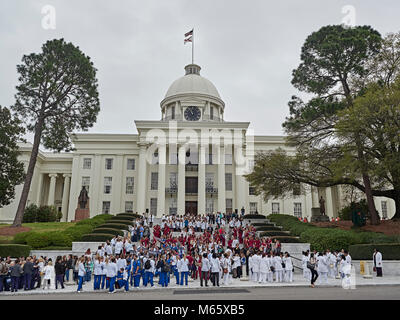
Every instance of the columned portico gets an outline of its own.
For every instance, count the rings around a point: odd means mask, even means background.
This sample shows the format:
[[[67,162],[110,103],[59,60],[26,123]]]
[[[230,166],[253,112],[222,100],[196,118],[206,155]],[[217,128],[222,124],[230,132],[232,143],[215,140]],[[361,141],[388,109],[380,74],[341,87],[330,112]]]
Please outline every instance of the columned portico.
[[[206,195],[205,170],[205,146],[201,144],[199,147],[199,154],[198,175],[198,214],[202,214],[201,215],[205,214],[206,210]]]
[[[178,215],[182,215],[185,214],[185,163],[186,149],[185,145],[181,145],[180,147],[179,145],[178,158],[178,186],[177,207],[177,211]]]
[[[161,217],[166,213],[165,208],[166,176],[166,146],[167,145],[163,144],[158,147],[159,162],[158,177],[158,190],[157,211],[157,217]]]
[[[65,174],[63,175],[64,179],[63,195],[62,200],[62,219],[64,219],[67,223],[68,217],[68,204],[70,189],[70,184],[71,174]]]
[[[50,180],[50,185],[49,189],[48,200],[47,205],[49,206],[53,206],[55,201],[55,190],[56,184],[57,174],[49,174]]]
[[[145,213],[146,196],[147,184],[147,173],[146,150],[146,144],[140,143],[139,144],[139,160],[138,177],[137,200],[137,211],[140,215],[141,214]]]

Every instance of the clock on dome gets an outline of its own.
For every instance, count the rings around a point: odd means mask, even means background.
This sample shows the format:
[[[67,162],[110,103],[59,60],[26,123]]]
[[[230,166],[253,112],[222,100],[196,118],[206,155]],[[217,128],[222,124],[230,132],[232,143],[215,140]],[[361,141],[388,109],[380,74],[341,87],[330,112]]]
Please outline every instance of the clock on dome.
[[[187,107],[184,112],[184,116],[187,121],[196,121],[200,120],[201,116],[201,112],[199,108],[194,106],[189,106],[191,107]]]

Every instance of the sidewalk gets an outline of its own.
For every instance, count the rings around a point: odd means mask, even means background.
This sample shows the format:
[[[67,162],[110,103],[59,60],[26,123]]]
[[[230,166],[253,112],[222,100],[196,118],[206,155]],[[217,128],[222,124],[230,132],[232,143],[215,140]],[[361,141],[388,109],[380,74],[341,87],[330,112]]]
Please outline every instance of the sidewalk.
[[[263,288],[286,287],[301,287],[308,288],[311,284],[307,281],[299,274],[295,274],[293,283],[288,283],[284,282],[280,283],[273,282],[273,283],[260,284],[252,281],[244,281],[237,279],[233,279],[231,285],[220,285],[220,288]],[[177,286],[175,282],[175,278],[171,278],[170,284],[166,289],[158,285],[158,278],[154,278],[154,287],[140,287],[138,288],[130,287],[130,291],[135,292],[154,290],[160,291],[177,289],[181,290],[190,289],[205,289],[205,287],[201,287],[199,280],[189,281],[188,286]],[[356,275],[356,286],[387,286],[400,285],[400,276],[389,276],[380,278],[374,277],[371,279],[364,279],[361,275]],[[42,288],[30,291],[19,290],[17,293],[5,292],[0,293],[0,296],[15,295],[38,295],[60,293],[67,293],[76,292],[77,288],[76,284],[72,285],[65,285],[65,289],[49,289],[42,290]],[[316,287],[326,288],[331,287],[342,287],[341,280],[328,278],[328,284],[321,285],[317,279]],[[93,279],[92,281],[83,285],[83,292],[87,293],[90,292],[105,292],[109,290],[93,291]],[[208,291],[213,289],[211,282],[208,282]],[[117,292],[122,291],[122,289],[118,289]]]

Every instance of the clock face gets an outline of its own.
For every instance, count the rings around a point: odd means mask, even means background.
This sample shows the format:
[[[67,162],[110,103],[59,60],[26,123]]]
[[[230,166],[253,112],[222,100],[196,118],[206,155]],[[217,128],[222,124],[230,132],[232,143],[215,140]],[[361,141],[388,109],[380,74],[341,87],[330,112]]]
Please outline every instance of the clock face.
[[[201,112],[199,108],[198,107],[190,106],[185,109],[184,115],[186,120],[191,121],[197,121],[199,120],[201,116]]]

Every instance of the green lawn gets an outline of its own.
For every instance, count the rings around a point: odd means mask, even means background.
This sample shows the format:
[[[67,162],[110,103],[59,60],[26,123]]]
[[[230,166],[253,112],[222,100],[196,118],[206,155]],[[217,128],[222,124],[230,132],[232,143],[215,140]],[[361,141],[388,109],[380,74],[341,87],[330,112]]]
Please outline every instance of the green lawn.
[[[31,228],[31,231],[40,232],[61,231],[62,231],[76,224],[73,222],[45,222],[41,223],[23,223],[22,226]],[[0,235],[0,243],[4,243],[11,242],[13,238],[13,236],[4,236]],[[10,226],[10,224],[0,224],[0,228],[8,226]]]

